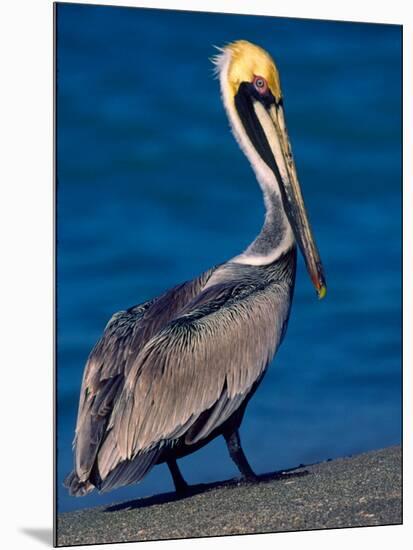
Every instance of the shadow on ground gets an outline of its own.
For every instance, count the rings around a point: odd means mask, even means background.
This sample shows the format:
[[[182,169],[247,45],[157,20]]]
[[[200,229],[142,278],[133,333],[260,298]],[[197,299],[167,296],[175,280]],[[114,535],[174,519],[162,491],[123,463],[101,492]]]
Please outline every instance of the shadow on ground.
[[[48,546],[53,546],[53,530],[50,528],[21,528],[20,531],[27,536],[34,539],[39,541],[44,544]]]
[[[303,477],[309,475],[309,470],[304,470],[296,471],[300,467],[281,471],[262,474],[257,476],[257,480],[250,482],[235,478],[224,481],[209,483],[204,483],[190,486],[188,490],[185,494],[178,494],[175,492],[164,493],[121,503],[109,506],[103,512],[114,512],[124,510],[129,510],[146,508],[155,505],[178,501],[195,495],[204,493],[219,487],[228,487],[232,486],[254,484],[264,482],[280,480],[285,480],[289,478]]]

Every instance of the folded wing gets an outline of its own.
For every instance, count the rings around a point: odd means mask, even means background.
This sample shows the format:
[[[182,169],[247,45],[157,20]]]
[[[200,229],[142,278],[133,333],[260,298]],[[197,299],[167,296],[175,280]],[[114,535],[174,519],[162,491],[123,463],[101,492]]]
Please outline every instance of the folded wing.
[[[94,347],[85,366],[81,388],[74,444],[75,469],[66,479],[65,483],[73,494],[83,494],[93,489],[89,479],[94,476],[94,483],[99,482],[99,476],[93,475],[97,470],[96,465],[99,453],[108,435],[107,429],[114,405],[119,398],[130,366],[146,342],[181,311],[201,291],[213,270],[210,270],[193,280],[173,288],[157,298],[116,314],[110,319],[101,338]],[[120,456],[112,450],[110,463],[113,470],[113,464],[119,462]]]
[[[226,420],[239,407],[263,372],[274,354],[283,333],[283,328],[289,313],[281,287],[252,292],[240,298],[234,288],[223,288],[218,284],[206,290],[194,300],[195,308],[191,310],[191,303],[187,308],[187,312],[167,325],[146,343],[134,360],[127,375],[123,389],[114,409],[109,426],[112,437],[123,460],[132,460],[141,454],[170,443],[184,435],[186,443],[193,443],[205,438]]]

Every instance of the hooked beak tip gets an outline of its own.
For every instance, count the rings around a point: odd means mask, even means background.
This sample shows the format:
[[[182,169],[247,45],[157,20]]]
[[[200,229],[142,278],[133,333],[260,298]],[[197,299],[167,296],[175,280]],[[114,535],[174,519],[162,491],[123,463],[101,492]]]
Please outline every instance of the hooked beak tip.
[[[324,298],[326,296],[327,290],[326,286],[324,284],[317,290],[318,296],[318,297],[320,300]]]
[[[315,288],[317,293],[318,299],[321,300],[325,297],[327,293],[327,289],[323,275],[316,277],[311,277]]]

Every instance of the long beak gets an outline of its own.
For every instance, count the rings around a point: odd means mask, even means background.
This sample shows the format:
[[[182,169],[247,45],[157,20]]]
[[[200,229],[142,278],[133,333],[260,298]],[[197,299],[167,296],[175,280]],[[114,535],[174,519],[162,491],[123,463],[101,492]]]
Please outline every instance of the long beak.
[[[236,108],[246,130],[250,140],[263,160],[273,171],[280,187],[284,208],[305,261],[308,272],[320,299],[326,295],[326,283],[319,253],[310,226],[299,183],[287,131],[282,103],[277,104],[273,101],[265,101],[253,96],[244,87],[244,91],[240,89],[235,99]]]

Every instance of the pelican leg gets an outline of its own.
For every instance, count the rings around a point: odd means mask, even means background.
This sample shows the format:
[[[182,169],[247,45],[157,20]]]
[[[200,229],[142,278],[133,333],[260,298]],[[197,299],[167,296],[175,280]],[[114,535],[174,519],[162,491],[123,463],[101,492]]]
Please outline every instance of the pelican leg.
[[[168,459],[167,462],[170,472],[172,476],[175,487],[176,493],[183,494],[187,492],[189,488],[189,486],[183,477],[180,471],[175,459]]]
[[[241,473],[243,478],[248,481],[253,481],[257,480],[257,476],[252,469],[245,455],[241,445],[238,429],[236,429],[230,432],[224,433],[224,437],[228,448],[229,454]]]

